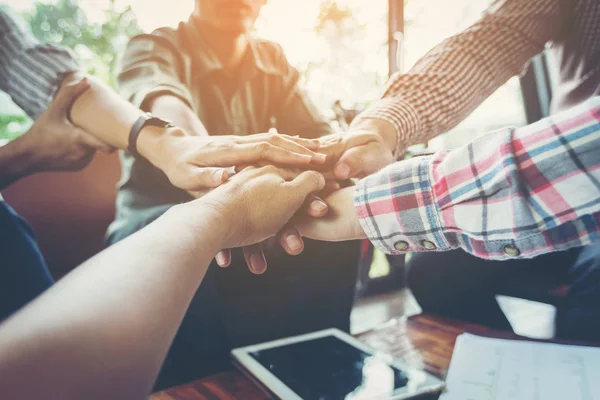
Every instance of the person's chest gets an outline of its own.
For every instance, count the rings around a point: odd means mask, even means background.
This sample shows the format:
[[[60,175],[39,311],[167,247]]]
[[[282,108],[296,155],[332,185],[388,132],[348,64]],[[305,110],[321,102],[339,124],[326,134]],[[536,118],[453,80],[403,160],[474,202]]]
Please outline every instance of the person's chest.
[[[237,82],[233,79],[223,74],[214,74],[200,79],[192,79],[190,86],[194,103],[194,109],[210,135],[248,135],[267,131],[274,126],[274,100],[276,89],[276,83],[272,76],[265,74],[256,74],[252,77],[241,82]]]

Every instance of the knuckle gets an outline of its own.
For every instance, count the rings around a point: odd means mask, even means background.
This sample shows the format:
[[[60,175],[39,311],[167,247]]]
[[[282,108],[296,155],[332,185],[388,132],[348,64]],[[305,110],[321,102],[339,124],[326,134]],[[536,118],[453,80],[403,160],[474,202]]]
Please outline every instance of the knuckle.
[[[319,173],[315,171],[308,171],[308,176],[311,181],[315,186],[320,187],[325,185],[325,180],[322,174]]]
[[[266,142],[259,142],[257,145],[257,149],[259,152],[264,154],[270,150],[272,146],[270,143]]]

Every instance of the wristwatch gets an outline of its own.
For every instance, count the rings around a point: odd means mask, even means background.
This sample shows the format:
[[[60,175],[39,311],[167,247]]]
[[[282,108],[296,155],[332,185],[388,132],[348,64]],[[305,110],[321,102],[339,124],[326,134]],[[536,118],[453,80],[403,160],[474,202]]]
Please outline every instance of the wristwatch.
[[[142,157],[139,153],[137,149],[137,145],[138,137],[143,128],[147,126],[161,127],[162,128],[174,127],[175,125],[171,122],[167,120],[156,117],[149,113],[145,113],[144,115],[140,116],[136,122],[133,125],[130,131],[128,141],[128,151],[133,157],[138,158]]]

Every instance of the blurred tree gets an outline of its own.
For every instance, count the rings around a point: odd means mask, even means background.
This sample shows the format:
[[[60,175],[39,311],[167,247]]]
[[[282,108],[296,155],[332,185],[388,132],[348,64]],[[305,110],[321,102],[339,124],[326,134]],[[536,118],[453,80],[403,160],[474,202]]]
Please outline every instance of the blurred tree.
[[[32,11],[24,15],[34,36],[41,41],[65,46],[72,49],[81,65],[88,73],[97,77],[111,86],[116,88],[116,72],[119,54],[130,37],[141,32],[134,14],[130,7],[123,10],[118,10],[115,5],[115,0],[111,0],[104,16],[104,21],[100,23],[93,23],[89,21],[85,13],[76,0],[59,0],[53,3],[36,2]],[[0,115],[0,139],[11,140],[26,131],[32,122],[23,114],[15,115],[9,112],[9,115]],[[4,104],[11,101],[3,97],[0,102]]]
[[[385,69],[387,62],[387,7],[379,5],[381,12],[367,16],[360,15],[363,5],[358,2],[331,0],[323,0],[314,27],[316,33],[321,41],[321,50],[305,70],[306,80],[315,87],[321,87],[319,97],[328,100],[330,106],[335,103],[337,107],[343,106],[347,108],[364,108],[366,99],[376,98],[387,77]]]
[[[115,76],[118,60],[117,56],[121,51],[128,38],[141,32],[131,7],[121,10],[117,10],[114,0],[110,0],[109,6],[105,13],[104,23],[91,23],[76,0],[59,0],[55,3],[36,3],[34,10],[26,16],[33,33],[40,41],[63,45],[74,50],[83,67],[90,73],[105,81],[112,86],[116,87],[116,80]]]

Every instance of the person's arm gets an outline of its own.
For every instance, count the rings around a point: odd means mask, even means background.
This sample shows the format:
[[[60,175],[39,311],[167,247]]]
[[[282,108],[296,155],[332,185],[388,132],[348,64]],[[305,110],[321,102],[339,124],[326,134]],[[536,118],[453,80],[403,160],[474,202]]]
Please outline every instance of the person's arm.
[[[158,220],[134,235],[99,254],[76,269],[23,309],[0,325],[0,394],[7,399],[146,399],[159,369],[192,297],[196,291],[212,258],[220,248],[248,245],[268,238],[284,225],[302,204],[308,194],[322,189],[325,183],[321,175],[312,171],[297,173],[269,167],[249,168],[201,199],[174,207]]]
[[[485,12],[480,20],[464,31],[447,39],[432,49],[405,74],[397,74],[390,78],[384,96],[356,118],[351,125],[350,131],[365,131],[380,135],[387,145],[384,149],[373,146],[367,148],[363,146],[342,155],[336,166],[336,175],[365,176],[383,167],[382,163],[375,163],[370,170],[362,167],[361,160],[374,151],[389,153],[396,159],[412,144],[422,143],[454,127],[511,77],[520,74],[530,59],[543,50],[546,43],[554,38],[562,29],[571,10],[563,9],[568,2],[560,0],[496,0]]]
[[[84,80],[66,86],[60,91],[47,109],[39,117],[25,134],[0,147],[0,190],[28,175],[44,171],[65,171],[82,169],[90,162],[98,149],[108,152],[111,148],[89,133],[72,125],[66,116],[68,107],[79,95],[89,88],[88,82]]]
[[[463,147],[393,164],[378,173],[361,180],[354,191],[345,189],[325,199],[331,212],[323,219],[299,218],[296,225],[304,236],[321,240],[343,240],[366,235],[377,248],[391,255],[410,251],[442,251],[460,248],[476,256],[489,259],[528,258],[552,251],[559,251],[600,241],[600,151],[600,96],[577,107],[520,129],[506,129],[486,135]]]
[[[77,65],[69,51],[63,48],[41,44],[9,13],[0,8],[0,89],[5,90],[33,119],[42,118],[24,137],[0,150],[0,184],[5,185],[29,173],[45,170],[81,168],[90,162],[96,150],[109,151],[113,148],[127,149],[129,131],[137,119],[142,115],[142,111],[122,98],[104,84],[92,78],[84,78],[79,74]],[[305,166],[322,163],[325,158],[309,150],[318,148],[318,143],[294,138],[263,136],[240,140],[229,137],[220,138],[219,143],[212,143],[208,138],[190,137],[182,128],[167,128],[145,127],[138,138],[139,153],[164,172],[174,185],[185,190],[192,191],[218,186],[228,178],[227,171],[223,168],[262,161],[295,166]],[[79,88],[83,85],[88,86],[86,91],[74,93],[72,87]]]
[[[313,152],[319,146],[318,142],[289,137],[284,135],[261,134],[246,137],[230,136],[209,137],[204,126],[192,109],[192,97],[183,80],[185,66],[179,50],[167,31],[159,30],[151,34],[138,35],[130,40],[124,54],[122,70],[119,76],[119,93],[135,106],[176,123],[179,129],[147,131],[139,136],[139,152],[154,165],[164,171],[174,185],[191,193],[216,186],[225,181],[230,174],[229,167],[265,162],[303,167],[322,164],[326,158]],[[93,118],[90,106],[85,119]],[[104,100],[108,97],[98,96]]]

